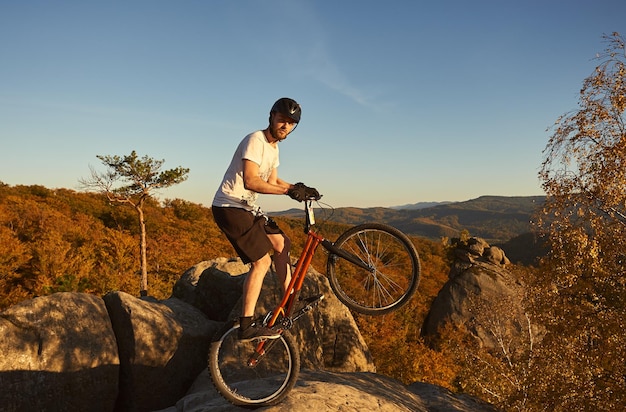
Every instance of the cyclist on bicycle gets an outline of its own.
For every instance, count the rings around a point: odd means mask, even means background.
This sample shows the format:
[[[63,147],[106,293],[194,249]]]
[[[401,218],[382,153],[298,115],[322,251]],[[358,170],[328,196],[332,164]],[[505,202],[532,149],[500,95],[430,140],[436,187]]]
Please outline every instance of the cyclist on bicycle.
[[[291,278],[290,261],[290,240],[271,218],[267,217],[256,203],[259,194],[270,194],[287,195],[301,202],[309,195],[318,191],[301,183],[291,184],[278,177],[279,153],[278,143],[282,141],[296,128],[301,116],[301,106],[291,98],[281,98],[275,102],[270,111],[268,128],[248,134],[238,146],[212,202],[212,210],[215,221],[232,245],[244,263],[250,263],[251,267],[243,286],[243,306],[240,320],[239,339],[243,340],[266,339],[277,339],[279,334],[268,328],[251,324],[252,320],[265,275],[271,266],[272,260],[268,252],[273,249],[273,259],[277,275],[286,290]]]

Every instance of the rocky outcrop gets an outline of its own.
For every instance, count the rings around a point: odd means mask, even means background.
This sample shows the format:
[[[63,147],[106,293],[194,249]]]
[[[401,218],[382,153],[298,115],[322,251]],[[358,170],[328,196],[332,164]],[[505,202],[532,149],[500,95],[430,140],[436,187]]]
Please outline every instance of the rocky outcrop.
[[[507,332],[513,335],[519,335],[527,332],[528,322],[525,316],[523,301],[525,287],[521,282],[507,267],[510,263],[503,250],[490,245],[480,238],[471,238],[465,243],[459,243],[454,251],[455,259],[451,267],[449,279],[433,302],[422,329],[423,335],[436,340],[440,329],[448,322],[458,325],[464,325],[483,347],[495,347],[494,333],[476,318],[497,317],[510,328]]]
[[[164,410],[181,412],[243,410],[227,403],[211,386],[206,369],[207,350],[210,342],[225,320],[238,316],[240,309],[241,283],[248,268],[237,260],[219,259],[199,264],[187,271],[175,286],[172,297],[163,301],[147,298],[139,299],[122,292],[112,292],[101,298],[83,293],[60,293],[23,302],[0,313],[0,412],[32,411],[145,411]],[[432,386],[415,385],[407,387],[392,379],[377,375],[368,349],[348,309],[335,298],[325,277],[311,269],[303,286],[302,296],[325,295],[318,309],[304,314],[291,331],[301,346],[302,372],[294,390],[284,402],[264,410],[279,411],[344,410],[369,410],[373,404],[380,411],[409,410],[413,411],[440,410],[477,411],[490,410],[487,406],[469,398],[453,395],[444,389]],[[275,276],[269,272],[257,308],[259,315],[270,311],[279,299],[280,287]]]
[[[214,260],[201,262],[188,269],[174,285],[172,296],[177,298],[199,309],[210,319],[221,321],[226,321],[229,317],[232,310],[237,304],[242,295],[242,288],[245,278],[244,274],[248,273],[249,267],[243,264],[240,259],[218,258]]]
[[[113,292],[102,298],[82,293],[59,293],[26,301],[11,307],[0,314],[0,411],[149,411],[169,406],[185,394],[197,376],[206,366],[206,356],[211,339],[222,323],[208,319],[197,309],[176,299],[170,299],[160,302],[142,300],[121,292]]]
[[[184,395],[200,373],[206,369],[207,352],[211,340],[226,319],[238,316],[240,311],[241,283],[248,268],[236,259],[217,259],[194,266],[181,277],[169,299],[160,301],[150,298],[137,298],[122,292],[112,292],[101,298],[83,293],[59,293],[23,302],[0,313],[0,399],[0,411],[47,410],[78,411],[151,411],[173,405]],[[374,363],[350,313],[334,296],[325,277],[311,269],[303,288],[304,296],[322,293],[327,297],[320,303],[321,308],[304,315],[292,330],[300,344],[303,368],[343,371],[375,371]],[[278,300],[279,287],[275,276],[269,272],[258,305],[258,314],[268,312]]]
[[[496,412],[492,406],[469,396],[456,394],[436,385],[418,382],[408,386],[388,377],[367,372],[337,372],[302,370],[297,383],[285,400],[276,405],[255,409],[260,412],[288,412],[337,411],[354,412],[369,411],[392,412],[431,412],[435,411],[458,412]],[[216,392],[211,383],[208,373],[201,373],[188,394],[171,407],[157,412],[241,412],[250,410],[230,404]]]
[[[361,371],[374,372],[375,368],[371,355],[350,312],[335,296],[326,277],[310,267],[302,287],[300,298],[304,298],[323,294],[324,298],[317,309],[310,312],[298,320],[290,331],[295,337],[300,346],[302,368],[323,369],[334,371]],[[202,262],[189,269],[174,286],[174,296],[197,307],[211,318],[224,320],[238,317],[241,311],[240,302],[242,277],[237,275],[247,273],[247,267],[238,259],[221,259],[208,262]],[[275,274],[271,272],[265,277],[263,287],[257,305],[256,315],[261,316],[270,312],[282,297],[281,287]]]
[[[104,301],[108,310],[119,349],[120,368],[119,381],[119,395],[117,399],[117,410],[130,411],[149,411],[173,404],[186,392],[199,373],[205,369],[208,349],[212,337],[219,328],[220,323],[208,319],[197,309],[175,298],[169,299],[161,302],[141,300],[122,292],[114,292],[104,296]]]
[[[120,370],[117,344],[106,308],[101,298],[87,294],[69,293],[58,293],[53,295],[22,302],[0,313],[0,411],[44,411],[48,410],[101,411],[112,411],[118,394],[118,378]]]

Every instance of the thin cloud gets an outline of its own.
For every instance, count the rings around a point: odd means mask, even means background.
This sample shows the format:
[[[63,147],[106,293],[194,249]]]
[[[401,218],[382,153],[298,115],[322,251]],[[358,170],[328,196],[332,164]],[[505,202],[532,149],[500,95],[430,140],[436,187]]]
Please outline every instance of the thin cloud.
[[[300,30],[299,47],[290,56],[289,63],[294,69],[296,76],[307,77],[344,96],[353,101],[357,104],[377,111],[381,109],[381,104],[372,94],[365,91],[353,83],[337,63],[333,59],[328,46],[332,42],[327,37],[326,32],[311,4],[306,2],[291,2],[289,11],[298,16]]]
[[[333,90],[349,98],[358,104],[366,107],[375,108],[369,96],[349,81],[341,70],[331,58],[324,44],[318,43],[310,48],[308,54],[304,59],[306,63],[304,73],[315,80]]]

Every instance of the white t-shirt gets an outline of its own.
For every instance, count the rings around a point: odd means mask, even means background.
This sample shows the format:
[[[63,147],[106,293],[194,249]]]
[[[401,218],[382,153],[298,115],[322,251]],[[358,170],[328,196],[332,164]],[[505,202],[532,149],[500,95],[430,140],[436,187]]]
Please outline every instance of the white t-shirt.
[[[256,131],[246,136],[241,142],[237,148],[229,166],[224,175],[222,182],[215,195],[212,204],[213,206],[222,207],[238,207],[255,213],[260,212],[260,208],[256,204],[258,193],[245,189],[243,178],[243,163],[244,159],[255,162],[259,167],[259,173],[262,180],[268,181],[270,174],[279,164],[279,152],[278,145],[274,146],[268,143],[262,131]]]

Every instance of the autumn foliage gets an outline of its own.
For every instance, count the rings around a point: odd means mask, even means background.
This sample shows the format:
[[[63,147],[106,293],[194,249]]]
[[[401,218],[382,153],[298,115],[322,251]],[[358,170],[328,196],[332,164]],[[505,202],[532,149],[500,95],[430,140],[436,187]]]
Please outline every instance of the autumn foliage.
[[[135,295],[139,289],[139,240],[137,220],[133,210],[111,204],[105,196],[62,189],[51,190],[40,186],[10,186],[2,184],[0,190],[0,264],[1,281],[0,307],[4,308],[21,300],[60,291],[76,291],[101,294],[118,289]],[[210,209],[180,200],[169,201],[162,206],[149,199],[146,207],[150,272],[154,297],[165,298],[169,296],[173,283],[185,269],[202,260],[222,255],[229,247],[213,223]]]
[[[604,37],[608,47],[596,57],[599,63],[594,71],[583,83],[579,99],[579,108],[558,119],[544,153],[545,159],[540,173],[547,196],[546,204],[538,217],[538,226],[549,238],[551,252],[544,264],[549,276],[541,277],[543,319],[551,331],[546,338],[549,346],[543,346],[546,355],[553,358],[554,369],[561,373],[545,373],[538,379],[545,387],[544,402],[549,406],[557,398],[565,401],[560,406],[572,410],[623,410],[626,405],[626,338],[624,332],[626,322],[626,44],[618,32]]]

